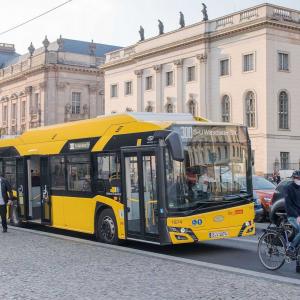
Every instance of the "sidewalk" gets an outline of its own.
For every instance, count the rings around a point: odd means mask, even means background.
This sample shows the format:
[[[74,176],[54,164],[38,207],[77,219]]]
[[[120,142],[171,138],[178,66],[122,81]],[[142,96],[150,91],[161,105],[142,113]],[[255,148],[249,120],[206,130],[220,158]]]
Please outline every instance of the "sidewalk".
[[[118,249],[110,249],[103,247],[97,243],[86,243],[46,236],[24,231],[9,229],[9,233],[5,234],[0,233],[0,299],[132,299],[254,299],[298,299],[300,294],[300,286],[283,283],[277,283],[267,280],[225,272],[218,271],[159,258],[125,252]]]

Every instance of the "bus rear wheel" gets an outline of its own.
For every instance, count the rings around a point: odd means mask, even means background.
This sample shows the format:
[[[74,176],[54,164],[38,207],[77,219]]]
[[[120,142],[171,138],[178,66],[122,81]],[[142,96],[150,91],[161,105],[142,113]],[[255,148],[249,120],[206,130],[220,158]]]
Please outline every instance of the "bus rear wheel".
[[[104,209],[100,214],[97,221],[97,239],[101,242],[103,242],[109,244],[118,244],[119,241],[118,236],[117,224],[116,219],[112,210],[110,209]]]

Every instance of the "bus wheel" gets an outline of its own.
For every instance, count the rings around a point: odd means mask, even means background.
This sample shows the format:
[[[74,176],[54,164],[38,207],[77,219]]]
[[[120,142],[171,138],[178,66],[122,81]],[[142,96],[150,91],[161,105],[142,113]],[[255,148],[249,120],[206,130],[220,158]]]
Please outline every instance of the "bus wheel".
[[[110,244],[118,244],[118,235],[117,224],[113,211],[110,209],[104,209],[100,214],[98,218],[97,225],[97,237],[99,241]]]

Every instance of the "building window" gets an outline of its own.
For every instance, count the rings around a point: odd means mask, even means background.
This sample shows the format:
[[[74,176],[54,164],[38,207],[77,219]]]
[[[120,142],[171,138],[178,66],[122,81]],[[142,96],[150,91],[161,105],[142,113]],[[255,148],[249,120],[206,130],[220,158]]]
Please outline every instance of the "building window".
[[[145,79],[146,86],[145,89],[147,90],[151,90],[152,88],[152,78],[154,77],[150,76],[147,76]]]
[[[12,120],[16,120],[17,111],[16,107],[16,103],[12,103],[12,110],[11,114],[12,114],[11,118]]]
[[[4,105],[3,108],[3,122],[7,122],[8,116],[8,110],[7,105]]]
[[[132,93],[132,82],[130,81],[126,82],[125,83],[125,95],[131,95]]]
[[[254,69],[254,54],[252,53],[253,54],[248,54],[243,56],[243,71],[246,72],[253,71]]]
[[[111,84],[111,97],[113,98],[114,97],[118,97],[118,85],[117,84],[113,84],[112,86]]]
[[[34,108],[37,112],[39,105],[39,93],[35,93],[35,94]]]
[[[279,65],[279,71],[289,71],[289,58],[287,53],[278,53]]]
[[[224,95],[222,99],[222,121],[225,122],[230,122],[230,100],[228,95]]]
[[[289,169],[289,152],[280,152],[280,157],[281,169],[285,170]]]
[[[225,60],[221,60],[220,63],[220,76],[224,76],[229,75],[229,59],[223,59]]]
[[[167,104],[166,107],[166,112],[169,113],[173,113],[174,112],[173,105],[171,104]]]
[[[188,82],[193,81],[195,81],[195,66],[190,66],[192,67],[188,67],[187,70],[187,80]]]
[[[81,97],[81,93],[79,92],[72,92],[72,114],[80,114],[80,107]]]
[[[251,91],[247,93],[246,98],[246,124],[249,128],[253,127],[252,128],[256,126],[256,119],[255,102],[255,97],[253,92]]]
[[[196,104],[194,100],[190,100],[188,104],[188,109],[189,113],[193,115],[194,117],[196,114]]]
[[[279,112],[278,110],[279,116],[279,129],[289,129],[288,118],[289,120],[288,109],[289,111],[288,104],[288,96],[286,92],[285,91],[281,91],[279,95]]]
[[[26,112],[26,101],[22,101],[21,104],[21,119],[24,120],[25,120]]]
[[[173,85],[173,71],[168,71],[170,72],[166,72],[166,86],[170,86]]]

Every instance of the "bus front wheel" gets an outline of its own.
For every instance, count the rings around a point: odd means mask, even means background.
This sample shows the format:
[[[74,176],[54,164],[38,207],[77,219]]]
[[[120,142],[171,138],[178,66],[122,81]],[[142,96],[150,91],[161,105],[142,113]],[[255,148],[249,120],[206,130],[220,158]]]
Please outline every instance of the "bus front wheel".
[[[118,244],[118,235],[117,224],[116,219],[112,210],[110,209],[104,209],[100,214],[97,221],[97,239],[101,242],[103,242],[109,244]]]

